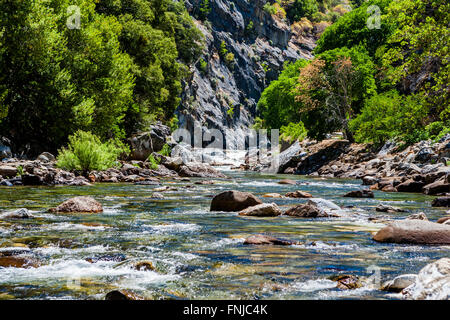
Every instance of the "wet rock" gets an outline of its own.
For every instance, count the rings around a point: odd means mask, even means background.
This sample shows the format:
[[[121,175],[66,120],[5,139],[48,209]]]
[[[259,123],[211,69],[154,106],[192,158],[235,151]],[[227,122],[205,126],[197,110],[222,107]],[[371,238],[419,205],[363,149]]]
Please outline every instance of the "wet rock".
[[[388,185],[384,186],[381,190],[381,191],[386,192],[397,192],[398,190],[394,187],[391,185]]]
[[[205,180],[207,181],[197,181],[193,184],[200,185],[211,185],[215,184],[215,181],[209,180]]]
[[[372,191],[365,189],[361,190],[357,190],[351,191],[345,194],[344,197],[359,198],[374,198],[374,194]]]
[[[7,212],[0,215],[0,219],[27,219],[34,218],[34,217],[27,209],[23,208],[10,212]]]
[[[145,180],[143,181],[138,181],[133,184],[137,185],[159,185],[161,184],[159,180]]]
[[[289,209],[285,212],[285,215],[296,217],[312,218],[323,217],[329,217],[330,215],[326,212],[313,205],[309,204],[302,204]]]
[[[115,290],[106,294],[105,299],[106,300],[143,300],[143,298],[139,296],[132,292],[125,290]]]
[[[425,213],[422,212],[418,213],[409,215],[406,219],[411,220],[421,220],[428,221],[428,218]]]
[[[91,197],[82,196],[78,197],[72,198],[64,202],[57,207],[49,209],[50,212],[57,213],[99,213],[103,211],[102,205],[97,201]]]
[[[42,178],[36,175],[30,174],[26,174],[22,175],[22,184],[25,186],[36,186],[43,185],[43,181]]]
[[[153,266],[152,262],[148,261],[142,261],[138,262],[133,265],[133,269],[140,271],[155,271],[155,267]]]
[[[9,144],[10,146],[10,142],[8,139],[1,137],[0,138],[0,160],[11,158],[12,158],[12,154]]]
[[[154,192],[152,195],[152,198],[157,199],[163,199],[165,198],[164,195],[158,192]]]
[[[351,275],[338,275],[336,276],[330,277],[330,280],[338,282],[337,283],[337,288],[341,289],[342,290],[356,289],[362,287],[362,284],[357,276]]]
[[[286,197],[293,198],[312,198],[312,195],[306,192],[300,191],[299,190],[294,192],[289,192],[285,194]]]
[[[450,221],[450,216],[445,216],[447,217],[443,217],[437,220],[437,223],[442,224],[444,224],[448,222],[446,221]]]
[[[302,157],[306,155],[306,153],[302,151],[302,149],[299,143],[297,141],[288,148],[282,152],[281,152],[279,156],[279,160],[278,165],[279,163],[278,173],[284,173],[286,169],[293,167],[296,167],[299,162],[301,161]]]
[[[418,181],[414,181],[413,179],[409,179],[395,187],[398,192],[415,192],[417,193],[422,192],[422,188],[425,186],[424,182]]]
[[[282,198],[283,196],[281,194],[277,193],[267,193],[269,194],[264,194],[263,197],[268,198]]]
[[[6,268],[10,267],[19,268],[31,268],[29,267],[35,268],[39,267],[40,264],[37,260],[23,257],[13,256],[0,256],[0,267]]]
[[[278,181],[278,184],[283,185],[295,185],[296,183],[296,181],[288,179],[284,179],[286,180],[282,180]]]
[[[117,262],[121,262],[126,260],[126,256],[123,254],[119,254],[110,254],[102,255],[94,257],[91,257],[84,259],[90,263],[96,263],[100,261],[106,261]]]
[[[378,231],[373,238],[373,239],[378,242],[414,244],[450,244],[450,226],[427,221],[417,220],[400,220],[392,223]]]
[[[397,277],[391,280],[386,282],[382,285],[381,290],[385,291],[398,293],[415,282],[417,278],[417,275],[413,274],[405,274]]]
[[[373,185],[377,183],[378,183],[379,179],[375,178],[377,177],[369,176],[365,176],[362,178],[363,184],[364,185],[369,185],[367,186]]]
[[[16,176],[18,172],[17,169],[17,168],[11,166],[3,165],[4,166],[0,166],[0,176],[8,178],[12,178]]]
[[[48,152],[43,152],[35,159],[37,160],[46,163],[55,161],[56,159],[54,155]]]
[[[255,205],[262,204],[262,201],[250,193],[232,190],[223,192],[215,196],[212,200],[211,204],[210,211],[225,211],[229,212],[234,211],[240,211]]]
[[[421,300],[450,300],[450,258],[443,258],[427,265],[422,269],[420,271],[415,282],[402,291],[403,294],[406,299]]]
[[[295,244],[294,242],[286,240],[278,239],[271,236],[263,235],[259,234],[257,235],[253,235],[245,239],[244,244],[247,245],[290,245]]]
[[[405,212],[407,211],[401,208],[388,205],[380,204],[375,208],[376,211],[381,212],[395,213],[398,212]]]
[[[444,196],[446,197],[441,197],[435,198],[432,202],[432,207],[450,207],[450,196]]]
[[[259,205],[249,207],[239,212],[239,215],[244,216],[269,217],[271,217],[281,215],[281,211],[278,206],[274,203],[269,203],[271,204],[262,203],[264,204],[257,204]]]
[[[323,210],[341,210],[341,208],[337,205],[331,201],[320,198],[312,198],[308,200],[307,204],[311,204],[314,205]]]
[[[430,184],[424,186],[423,188],[423,192],[428,195],[435,195],[439,194],[446,193],[450,192],[450,184],[445,182],[444,180],[440,180],[442,181],[437,181]]]
[[[0,183],[0,185],[5,186],[12,187],[13,185],[10,181],[3,179],[5,180],[1,180]]]

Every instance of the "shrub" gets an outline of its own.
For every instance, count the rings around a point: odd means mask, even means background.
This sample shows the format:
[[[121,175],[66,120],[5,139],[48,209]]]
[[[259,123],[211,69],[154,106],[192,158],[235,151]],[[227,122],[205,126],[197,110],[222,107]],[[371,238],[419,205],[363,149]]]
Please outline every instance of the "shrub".
[[[171,153],[171,149],[169,145],[167,144],[165,144],[162,149],[162,150],[158,152],[160,154],[167,157],[170,157]]]
[[[150,155],[147,160],[148,160],[150,164],[150,168],[153,170],[157,170],[160,162],[158,161],[160,160],[154,159],[156,158],[152,155]]]
[[[232,65],[233,65],[235,58],[234,54],[232,53],[227,53],[225,56],[225,61],[229,66]]]
[[[280,130],[280,140],[283,140],[291,143],[292,142],[297,140],[302,141],[307,135],[307,131],[303,123],[301,121],[297,123],[290,123],[286,126],[282,126]]]
[[[204,75],[207,71],[208,64],[204,59],[200,59],[199,62],[199,68],[200,70]]]
[[[111,140],[103,144],[98,137],[90,132],[78,131],[69,137],[69,143],[67,148],[61,148],[57,157],[57,166],[66,170],[79,170],[86,174],[90,171],[95,170],[104,170],[116,166],[119,156],[124,153],[128,153],[129,149],[122,144]]]

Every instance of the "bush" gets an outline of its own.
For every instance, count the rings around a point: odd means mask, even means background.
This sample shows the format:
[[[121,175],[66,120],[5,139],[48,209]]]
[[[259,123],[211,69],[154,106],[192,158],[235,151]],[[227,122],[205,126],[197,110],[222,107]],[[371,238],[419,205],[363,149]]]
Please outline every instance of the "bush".
[[[67,148],[61,148],[57,157],[57,167],[67,170],[79,170],[86,174],[90,171],[95,170],[104,170],[116,166],[119,156],[124,153],[128,153],[129,149],[122,144],[115,141],[109,141],[103,144],[98,137],[90,132],[78,131],[69,137],[69,143]]]
[[[286,126],[282,126],[280,130],[280,140],[286,141],[290,143],[297,140],[301,141],[305,138],[307,137],[307,131],[303,123],[301,121],[297,123],[290,123]]]
[[[150,155],[147,160],[148,160],[150,164],[150,168],[153,170],[157,170],[160,162],[158,161],[160,160],[154,159],[156,158],[152,155]]]
[[[167,144],[165,144],[162,149],[162,150],[158,152],[160,154],[167,157],[170,157],[171,153],[171,149],[169,145]]]
[[[393,90],[386,93],[376,95],[367,100],[360,115],[350,122],[350,129],[355,133],[355,141],[365,143],[373,143],[378,146],[382,145],[388,140],[392,138],[403,141],[407,144],[413,143],[426,138],[425,124],[427,119],[427,110],[423,104],[423,99],[420,95],[401,96],[397,91]]]

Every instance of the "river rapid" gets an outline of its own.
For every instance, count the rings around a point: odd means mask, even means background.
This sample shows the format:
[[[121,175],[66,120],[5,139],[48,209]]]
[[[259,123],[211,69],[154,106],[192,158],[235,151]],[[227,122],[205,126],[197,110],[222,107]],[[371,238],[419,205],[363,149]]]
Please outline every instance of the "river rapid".
[[[195,185],[196,178],[189,181],[163,180],[161,184],[178,188],[174,191],[164,192],[165,199],[152,199],[152,190],[160,186],[124,184],[99,184],[83,187],[0,187],[0,207],[2,212],[25,207],[34,215],[34,219],[0,221],[0,250],[22,250],[38,259],[41,264],[38,268],[0,268],[0,299],[103,299],[107,292],[117,289],[126,289],[148,299],[394,299],[400,297],[378,290],[380,282],[404,273],[416,273],[427,264],[441,258],[450,256],[450,247],[383,244],[372,241],[372,234],[382,228],[383,224],[369,221],[369,217],[387,217],[398,220],[423,210],[431,221],[445,215],[445,210],[431,207],[431,197],[420,194],[375,192],[375,199],[355,199],[341,197],[347,192],[361,187],[359,180],[344,180],[226,171],[231,179],[219,180],[213,185]],[[354,214],[351,218],[331,218],[309,219],[282,216],[270,218],[243,217],[235,213],[209,212],[212,196],[229,189],[251,192],[266,202],[275,202],[284,210],[294,205],[304,203],[308,199],[264,198],[263,194],[301,190],[311,193],[314,197],[328,199]],[[77,195],[90,195],[103,204],[104,213],[91,215],[81,214],[60,215],[48,213],[47,209]],[[247,236],[261,233],[301,243],[293,246],[255,246],[242,244]],[[363,279],[364,287],[352,290],[340,290],[328,277],[340,274],[353,274]],[[397,206],[409,210],[404,213],[381,213],[374,210],[379,203]],[[150,261],[155,270],[136,270],[131,266],[138,261]],[[297,180],[297,185],[279,185],[277,181],[288,178]]]

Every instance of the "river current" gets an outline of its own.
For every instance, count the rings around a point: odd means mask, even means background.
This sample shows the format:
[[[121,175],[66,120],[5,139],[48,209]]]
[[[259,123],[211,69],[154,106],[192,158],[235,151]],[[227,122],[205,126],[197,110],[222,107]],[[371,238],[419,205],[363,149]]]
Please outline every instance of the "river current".
[[[173,187],[178,190],[164,192],[165,199],[152,199],[152,189],[159,187],[128,184],[99,184],[83,187],[0,187],[0,211],[28,208],[35,219],[0,221],[0,250],[24,250],[38,259],[41,264],[38,268],[0,268],[0,299],[103,299],[107,292],[117,289],[125,289],[149,299],[395,299],[400,297],[379,290],[379,284],[400,274],[416,273],[427,264],[441,258],[450,256],[450,247],[380,244],[372,240],[372,234],[385,225],[369,221],[369,217],[387,217],[391,219],[401,219],[413,213],[425,212],[430,220],[435,220],[444,215],[446,210],[430,207],[432,197],[416,194],[375,192],[375,199],[355,199],[342,197],[346,192],[360,188],[360,180],[343,180],[227,171],[231,179],[218,181],[213,185],[195,185],[196,178],[188,182],[165,179],[161,184]],[[282,216],[270,218],[243,217],[235,213],[209,212],[212,196],[230,189],[250,192],[267,202],[275,202],[284,210],[294,205],[304,203],[308,199],[264,198],[263,194],[301,190],[311,193],[314,197],[328,199],[354,214],[351,218],[331,218],[309,219]],[[56,215],[47,212],[47,208],[56,206],[72,196],[89,195],[102,203],[105,211],[101,214]],[[300,242],[293,246],[251,246],[242,244],[247,236],[260,233]],[[363,279],[364,287],[352,290],[340,290],[328,277],[340,274],[353,274]],[[379,203],[397,206],[409,210],[404,213],[381,213],[374,210]],[[138,261],[150,261],[155,270],[137,271],[131,266]],[[288,178],[297,180],[297,185],[279,185],[277,181]]]

